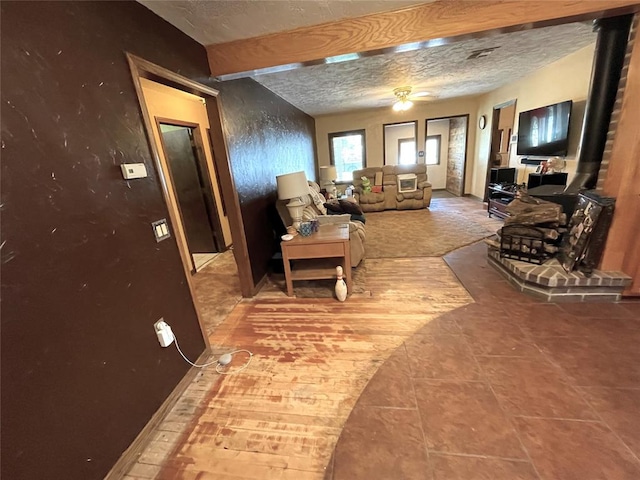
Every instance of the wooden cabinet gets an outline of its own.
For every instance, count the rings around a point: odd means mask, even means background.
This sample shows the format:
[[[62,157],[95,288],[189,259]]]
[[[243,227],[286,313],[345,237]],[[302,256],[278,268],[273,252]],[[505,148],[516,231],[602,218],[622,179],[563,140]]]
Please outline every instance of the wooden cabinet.
[[[499,218],[505,218],[510,215],[505,211],[507,206],[515,197],[517,192],[502,189],[499,185],[490,185],[488,188],[488,204],[487,209],[489,218],[493,215]]]
[[[543,174],[537,173],[530,173],[528,177],[527,189],[531,189],[543,185],[557,185],[564,186],[567,184],[568,174],[563,172],[556,173],[547,173]]]

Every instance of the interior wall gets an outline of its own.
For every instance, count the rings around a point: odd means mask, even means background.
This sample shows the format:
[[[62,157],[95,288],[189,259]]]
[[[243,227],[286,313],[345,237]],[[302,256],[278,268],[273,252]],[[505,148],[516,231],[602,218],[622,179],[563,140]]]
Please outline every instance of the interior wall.
[[[174,348],[160,348],[152,326],[162,316],[173,328],[186,355],[194,360],[205,348],[174,236],[157,244],[150,223],[169,216],[153,161],[125,52],[129,52],[182,75],[218,88],[218,84],[208,80],[209,69],[204,48],[136,2],[1,2],[2,55],[2,239],[2,476],[10,479],[57,478],[102,479],[189,369]],[[273,233],[251,209],[275,198],[275,174],[290,169],[303,169],[313,178],[313,121],[251,81],[241,81],[221,93],[230,139],[231,163],[241,199],[249,248],[271,243]],[[143,162],[150,176],[125,182],[119,164]],[[266,254],[250,252],[256,279],[264,271]]]
[[[440,161],[439,165],[428,165],[427,168],[428,179],[431,184],[433,189],[446,189],[446,183],[447,167],[449,144],[449,119],[443,119],[441,120],[433,120],[427,122],[427,131],[426,135],[440,135]]]
[[[397,165],[399,162],[399,147],[398,140],[415,137],[416,123],[410,123],[412,124],[389,125],[385,126],[384,129],[385,155],[384,162],[387,165]]]
[[[276,175],[304,170],[309,180],[316,180],[314,131],[315,127],[314,119],[250,78],[225,82],[217,83],[213,86],[219,90],[231,166],[240,202],[248,246],[254,284],[258,284],[266,275],[271,257],[279,246],[279,235],[274,230],[281,222],[275,210],[275,202],[277,198]]]
[[[569,148],[566,171],[569,175],[569,184],[575,174],[577,163],[579,143],[586,101],[588,94],[595,44],[592,44],[521,79],[510,83],[478,98],[479,106],[476,116],[486,115],[489,122],[484,130],[479,130],[475,141],[472,194],[480,198],[484,196],[487,162],[490,150],[492,113],[494,107],[510,100],[516,99],[516,118],[512,134],[518,133],[518,116],[519,112],[571,99],[574,103],[570,122],[569,141]],[[509,156],[509,166],[518,168],[517,183],[526,183],[529,173],[535,172],[535,166],[520,165],[520,156],[516,155],[516,148],[513,144]],[[474,125],[474,120],[469,121]]]
[[[390,106],[376,109],[355,111],[341,114],[324,115],[316,117],[316,139],[319,165],[330,165],[328,133],[364,129],[366,133],[367,167],[383,166],[383,124],[418,120],[418,141],[419,150],[424,150],[425,134],[425,119],[455,116],[470,114],[469,126],[477,125],[478,102],[476,97],[462,97],[456,99],[437,101],[417,101],[410,110],[403,112],[394,112]],[[465,193],[469,193],[471,189],[475,158],[476,128],[470,128],[467,149],[467,172],[465,186]],[[424,157],[418,157],[418,163],[424,163]]]
[[[195,359],[205,348],[174,236],[157,244],[150,223],[168,216],[143,126],[140,109],[125,55],[126,50],[190,77],[200,77],[208,72],[205,52],[201,46],[135,2],[2,2],[2,243],[2,478],[102,478],[189,369],[174,348],[160,348],[152,326],[161,317],[171,324],[186,355]],[[149,173],[148,178],[124,181],[119,164],[143,162]],[[28,460],[37,451],[37,460]]]

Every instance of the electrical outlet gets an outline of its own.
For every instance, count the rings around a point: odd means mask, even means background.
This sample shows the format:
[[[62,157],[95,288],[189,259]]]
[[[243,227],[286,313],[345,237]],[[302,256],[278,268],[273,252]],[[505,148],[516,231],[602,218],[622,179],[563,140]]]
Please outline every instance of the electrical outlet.
[[[156,322],[154,324],[154,330],[159,342],[162,347],[167,347],[172,344],[174,340],[174,336],[170,326],[165,322],[163,318],[161,318]]]

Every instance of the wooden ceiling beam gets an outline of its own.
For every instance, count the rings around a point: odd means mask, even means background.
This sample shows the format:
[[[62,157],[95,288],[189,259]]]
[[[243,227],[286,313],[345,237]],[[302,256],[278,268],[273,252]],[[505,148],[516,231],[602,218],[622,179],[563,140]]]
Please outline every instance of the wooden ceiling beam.
[[[439,40],[481,35],[501,31],[511,31],[634,12],[640,10],[640,3],[636,0],[558,0],[538,1],[516,0],[436,0],[432,2],[395,11],[380,13],[246,39],[208,46],[207,50],[212,76],[230,76],[244,72],[252,72],[286,66],[293,68],[307,64],[323,63],[325,59],[347,54],[360,53],[376,54],[394,50],[398,47],[415,44],[408,48],[422,48]]]

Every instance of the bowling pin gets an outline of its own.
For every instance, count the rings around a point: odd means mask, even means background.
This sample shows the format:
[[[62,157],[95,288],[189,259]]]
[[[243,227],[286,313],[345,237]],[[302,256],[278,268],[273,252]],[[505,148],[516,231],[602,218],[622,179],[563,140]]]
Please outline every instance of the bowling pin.
[[[341,266],[337,266],[336,269],[337,275],[337,279],[335,287],[335,291],[337,299],[342,302],[346,300],[347,296],[347,286],[343,278],[343,269]]]

